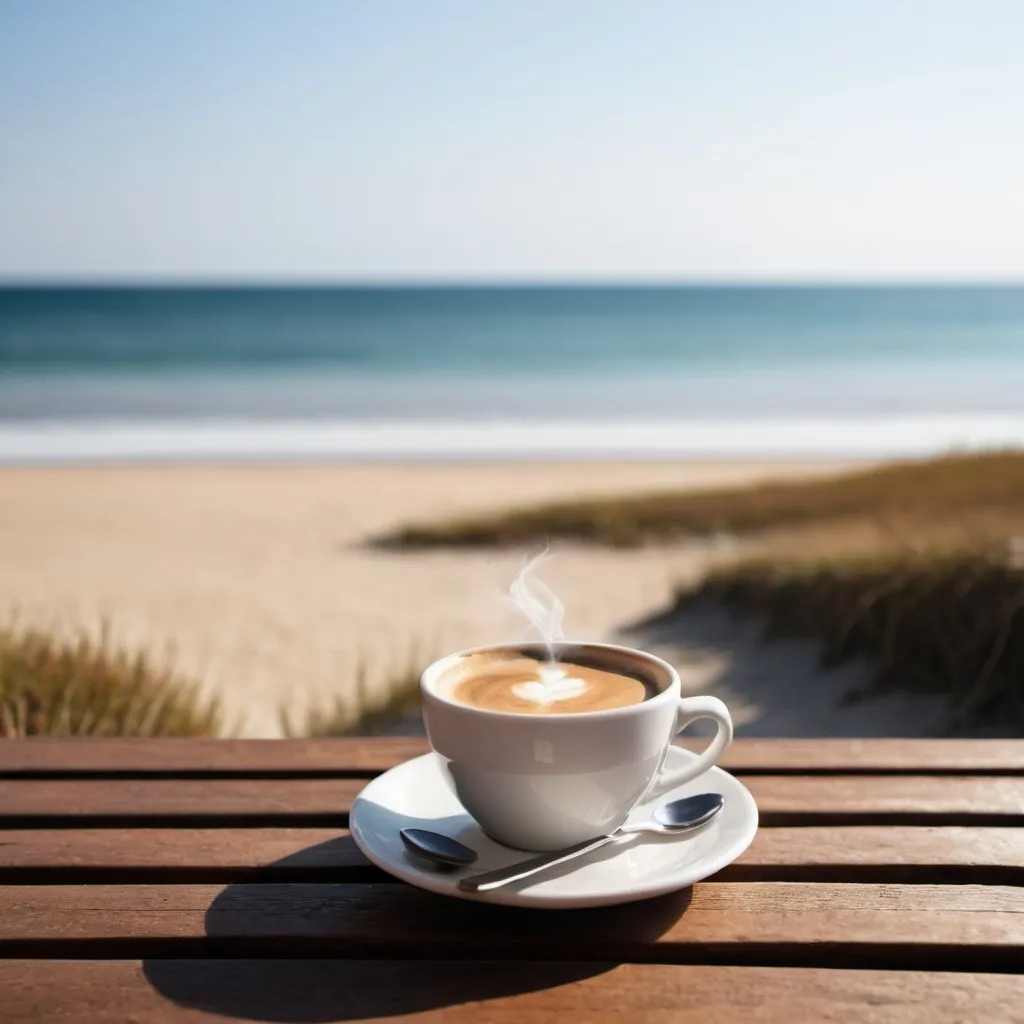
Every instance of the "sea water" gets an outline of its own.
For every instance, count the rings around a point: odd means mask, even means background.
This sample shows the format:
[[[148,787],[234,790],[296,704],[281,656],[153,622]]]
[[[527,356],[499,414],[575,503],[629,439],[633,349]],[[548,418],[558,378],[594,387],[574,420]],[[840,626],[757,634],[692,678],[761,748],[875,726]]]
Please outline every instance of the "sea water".
[[[1024,286],[826,287],[822,286],[494,287],[138,288],[0,288],[0,462],[140,459],[772,457],[917,455],[946,450],[1024,443]]]

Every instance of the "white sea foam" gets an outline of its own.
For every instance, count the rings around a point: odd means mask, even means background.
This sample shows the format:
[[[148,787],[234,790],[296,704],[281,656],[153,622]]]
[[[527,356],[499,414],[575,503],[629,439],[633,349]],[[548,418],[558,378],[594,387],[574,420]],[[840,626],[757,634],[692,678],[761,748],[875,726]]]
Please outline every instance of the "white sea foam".
[[[676,458],[815,458],[869,458],[922,456],[949,450],[1024,445],[1024,413],[981,414],[668,420],[572,421],[447,421],[310,419],[248,420],[123,419],[119,420],[3,420],[0,408],[0,463],[157,460],[442,459]]]

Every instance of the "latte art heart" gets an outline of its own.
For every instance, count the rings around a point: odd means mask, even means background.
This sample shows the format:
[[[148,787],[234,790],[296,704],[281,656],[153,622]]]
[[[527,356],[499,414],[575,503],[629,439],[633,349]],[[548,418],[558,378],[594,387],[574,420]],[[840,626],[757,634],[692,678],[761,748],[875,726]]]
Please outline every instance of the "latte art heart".
[[[514,684],[511,688],[513,693],[524,700],[539,703],[547,703],[565,700],[580,696],[587,690],[587,683],[581,679],[564,675],[548,680],[532,680]]]

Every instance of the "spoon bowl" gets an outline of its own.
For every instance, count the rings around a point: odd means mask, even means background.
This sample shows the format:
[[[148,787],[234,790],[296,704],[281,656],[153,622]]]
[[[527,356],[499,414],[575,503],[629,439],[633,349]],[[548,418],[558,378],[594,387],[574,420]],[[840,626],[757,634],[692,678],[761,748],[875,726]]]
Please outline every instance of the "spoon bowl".
[[[452,838],[429,830],[414,828],[404,828],[398,833],[406,849],[411,853],[442,867],[453,867],[468,866],[476,861],[478,857],[476,851]]]
[[[705,793],[689,797],[681,798],[661,805],[656,809],[650,822],[640,826],[625,826],[619,831],[626,832],[641,830],[660,832],[666,834],[693,830],[713,819],[724,806],[724,797],[718,793]]]

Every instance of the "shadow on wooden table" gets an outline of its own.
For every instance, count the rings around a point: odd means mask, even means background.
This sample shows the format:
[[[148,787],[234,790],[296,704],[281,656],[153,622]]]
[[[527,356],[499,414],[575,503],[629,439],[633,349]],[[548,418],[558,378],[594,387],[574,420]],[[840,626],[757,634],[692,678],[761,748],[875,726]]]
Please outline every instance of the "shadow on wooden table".
[[[205,911],[205,936],[192,959],[147,959],[143,974],[160,994],[178,1004],[229,1017],[275,1022],[321,1022],[390,1017],[556,988],[607,972],[624,960],[644,959],[644,951],[679,919],[690,901],[690,890],[623,906],[574,911],[546,911],[501,907],[443,898],[362,868],[359,882],[279,881],[282,867],[297,865],[313,869],[320,880],[332,861],[340,879],[353,876],[351,839],[342,836],[267,866],[268,881],[251,880],[226,886]]]
[[[612,964],[542,964],[364,961],[340,960],[249,960],[163,960],[146,962],[146,977],[162,995],[183,1006],[245,1020],[284,1022],[327,1022],[396,1017],[560,987],[611,970]]]

